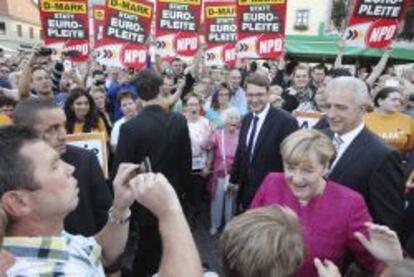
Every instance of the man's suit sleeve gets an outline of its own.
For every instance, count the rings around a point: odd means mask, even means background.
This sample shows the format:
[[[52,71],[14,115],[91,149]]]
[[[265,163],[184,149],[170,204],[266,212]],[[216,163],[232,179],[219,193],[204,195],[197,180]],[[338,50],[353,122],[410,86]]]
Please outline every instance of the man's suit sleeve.
[[[136,141],[131,130],[127,125],[128,121],[121,126],[119,139],[116,151],[115,158],[112,168],[111,173],[111,179],[112,181],[115,177],[120,163],[126,162],[131,163],[136,163],[137,156],[136,155]]]
[[[90,180],[92,183],[92,193],[89,194],[92,198],[91,200],[93,207],[94,216],[96,221],[97,229],[100,230],[107,224],[108,211],[112,203],[112,198],[110,190],[107,184],[103,175],[101,167],[95,155],[91,153],[89,156],[89,164]]]
[[[404,208],[403,181],[403,175],[401,167],[401,162],[399,154],[395,151],[391,151],[385,155],[382,161],[378,161],[377,167],[372,174],[369,183],[369,200],[373,214],[374,222],[385,225],[398,232],[402,221]]]
[[[283,127],[282,129],[281,127],[281,134],[282,140],[291,134],[299,129],[299,126],[297,121],[294,117],[289,115],[289,117],[281,123]]]
[[[182,179],[183,183],[182,185],[185,191],[183,192],[188,195],[189,190],[190,182],[192,166],[192,156],[191,141],[188,126],[186,121],[184,119],[183,124],[183,150],[182,154],[181,165]]]

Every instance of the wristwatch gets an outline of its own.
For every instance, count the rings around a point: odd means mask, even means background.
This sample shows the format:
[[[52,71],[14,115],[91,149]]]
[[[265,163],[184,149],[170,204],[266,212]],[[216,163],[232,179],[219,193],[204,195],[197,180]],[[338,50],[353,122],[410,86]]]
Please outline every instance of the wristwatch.
[[[130,219],[131,213],[129,213],[128,217],[124,218],[125,219],[115,217],[112,212],[113,212],[113,207],[111,207],[108,212],[108,222],[111,224],[117,224],[119,225],[128,223]]]

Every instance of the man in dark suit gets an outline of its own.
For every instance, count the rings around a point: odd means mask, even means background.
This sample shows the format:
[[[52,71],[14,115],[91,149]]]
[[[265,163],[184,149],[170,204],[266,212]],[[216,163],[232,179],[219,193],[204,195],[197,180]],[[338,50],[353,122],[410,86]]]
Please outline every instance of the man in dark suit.
[[[363,119],[366,109],[370,102],[367,86],[359,79],[352,77],[339,77],[329,82],[327,88],[327,119],[331,128],[325,132],[332,138],[337,151],[336,159],[332,163],[330,170],[329,179],[346,186],[362,194],[376,223],[386,225],[394,230],[398,230],[402,220],[404,203],[403,192],[403,176],[400,157],[398,153],[365,127]]]
[[[50,100],[42,100],[33,98],[20,102],[17,106],[14,112],[14,119],[16,124],[31,127],[52,147],[60,153],[62,160],[75,167],[74,176],[78,180],[79,194],[79,202],[77,208],[69,214],[64,221],[64,227],[66,231],[72,234],[79,234],[85,236],[92,236],[99,232],[107,223],[108,211],[112,203],[112,198],[110,190],[105,181],[102,170],[96,157],[91,151],[65,144],[66,131],[65,127],[66,117],[62,109]]]
[[[184,117],[177,113],[167,112],[161,105],[160,87],[163,83],[161,76],[149,70],[144,70],[137,75],[133,83],[136,87],[141,99],[145,101],[145,106],[136,117],[127,122],[122,126],[114,164],[114,174],[120,162],[141,163],[145,157],[149,158],[153,171],[163,173],[174,188],[182,202],[187,189],[191,170],[191,145],[187,123]],[[131,229],[132,233],[138,232],[139,236],[138,249],[135,253],[135,259],[132,272],[128,276],[147,276],[156,273],[160,264],[161,252],[161,245],[156,218],[146,209],[142,205],[134,204],[132,208]]]
[[[239,143],[236,152],[235,160],[230,181],[234,187],[239,187],[238,204],[242,210],[246,209],[249,205],[264,178],[269,172],[276,171],[283,171],[283,165],[279,147],[284,138],[293,132],[298,129],[298,123],[291,115],[284,111],[273,107],[269,103],[269,90],[270,82],[266,76],[258,74],[251,74],[246,79],[246,95],[249,108],[251,112],[243,119],[239,137]]]

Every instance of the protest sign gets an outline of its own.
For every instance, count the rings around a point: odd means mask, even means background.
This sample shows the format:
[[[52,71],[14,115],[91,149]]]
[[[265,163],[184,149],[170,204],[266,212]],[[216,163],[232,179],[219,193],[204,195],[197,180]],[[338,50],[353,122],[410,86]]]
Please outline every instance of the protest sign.
[[[93,16],[94,36],[94,43],[95,47],[99,46],[103,37],[103,33],[105,14],[105,6],[103,5],[94,5],[93,8]]]
[[[296,119],[298,122],[300,128],[305,129],[312,129],[319,121],[322,116],[322,113],[315,111],[301,112],[303,111],[293,111],[292,114]]]
[[[348,26],[344,33],[344,38],[348,47],[349,46],[368,48],[388,48],[398,33],[400,24],[402,21],[408,8],[410,0],[356,0],[354,6],[352,15],[348,23]]]
[[[236,5],[235,1],[206,1],[204,4],[204,17],[205,35],[206,49],[204,57],[206,66],[222,66],[226,65],[234,68],[236,60],[237,25],[236,20]]]
[[[106,5],[103,37],[99,46],[96,50],[96,56],[101,64],[118,67],[124,67],[138,69],[142,69],[146,67],[148,49],[147,42],[150,30],[151,21],[153,13],[153,4],[143,0],[107,0]]]
[[[157,5],[156,26],[155,32],[156,38],[156,54],[159,54],[163,58],[169,58],[177,56],[191,57],[195,56],[199,47],[199,40],[201,13],[201,0],[157,0],[156,5]]]
[[[67,144],[90,150],[95,154],[102,168],[105,177],[108,178],[108,153],[105,135],[102,133],[80,133],[76,134],[67,135],[65,139]]]
[[[88,0],[39,0],[39,7],[44,43],[49,47],[59,50],[74,50],[79,51],[80,54],[71,58],[72,61],[79,62],[87,60],[89,52],[89,31],[88,8]]]
[[[285,25],[286,17],[286,0],[237,0],[237,8],[238,14],[237,18],[238,26],[238,58],[256,58],[276,60],[281,58],[284,53]]]

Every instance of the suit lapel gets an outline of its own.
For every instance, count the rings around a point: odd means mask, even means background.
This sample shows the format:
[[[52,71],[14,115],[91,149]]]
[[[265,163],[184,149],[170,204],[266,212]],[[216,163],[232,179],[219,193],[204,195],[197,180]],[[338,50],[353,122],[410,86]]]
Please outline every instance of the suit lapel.
[[[343,173],[342,172],[348,169],[349,164],[352,164],[363,151],[362,151],[367,143],[369,142],[369,139],[367,135],[367,131],[365,127],[361,132],[354,140],[349,146],[338,161],[334,168],[333,169],[330,175],[335,176],[339,176]]]
[[[257,140],[254,146],[252,162],[255,159],[257,151],[261,148],[260,147],[262,144],[266,135],[271,128],[272,126],[272,122],[271,118],[272,108],[270,108],[267,114],[259,132]]]
[[[244,148],[242,149],[246,149],[247,145],[247,137],[251,122],[253,117],[251,113],[247,115],[245,120],[245,124],[243,125],[242,126],[240,133],[240,142],[238,143],[242,143],[242,144]]]

